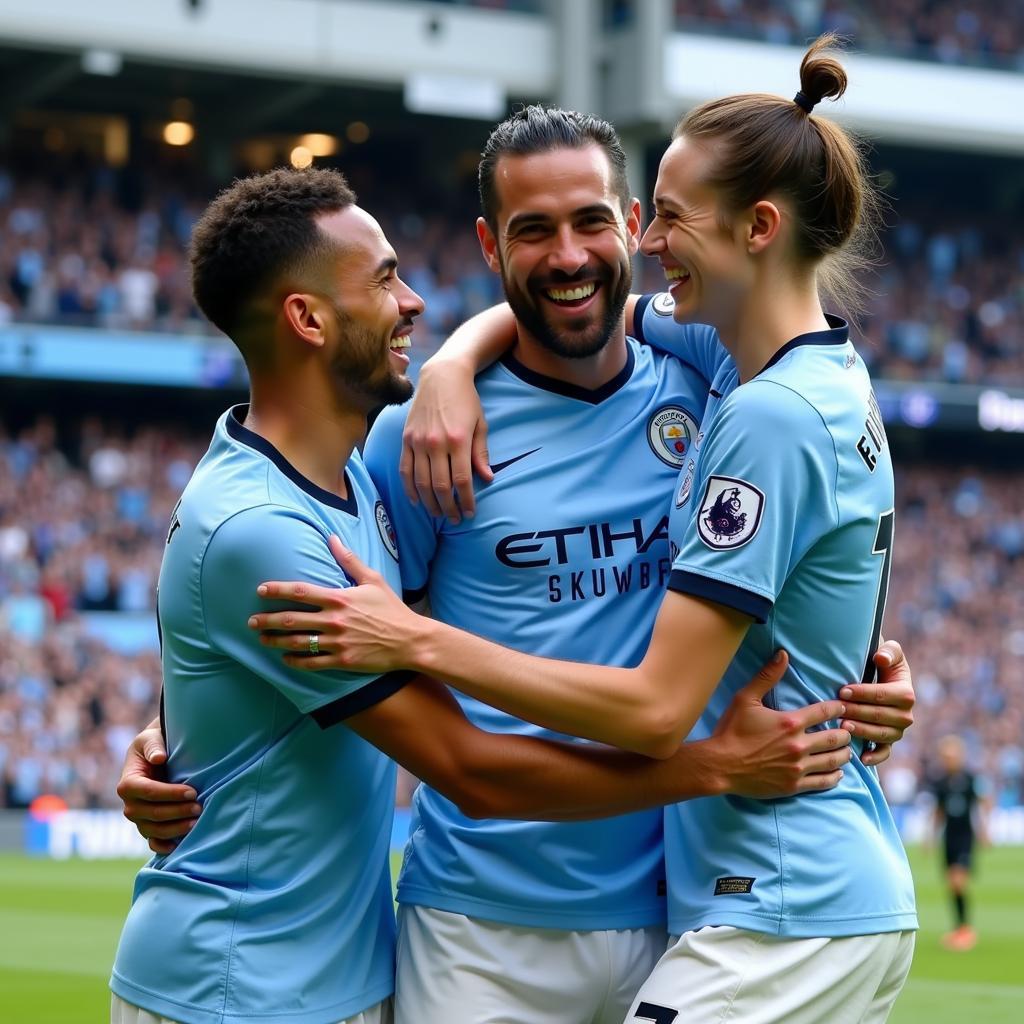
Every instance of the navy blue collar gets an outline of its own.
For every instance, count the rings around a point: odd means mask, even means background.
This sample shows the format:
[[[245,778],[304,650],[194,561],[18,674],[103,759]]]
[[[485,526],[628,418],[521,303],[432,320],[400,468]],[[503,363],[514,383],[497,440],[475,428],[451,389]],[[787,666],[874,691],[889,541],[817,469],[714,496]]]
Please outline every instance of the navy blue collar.
[[[831,325],[829,330],[810,332],[795,337],[781,347],[755,376],[759,375],[780,361],[788,352],[805,345],[843,345],[849,340],[849,330],[848,323],[840,317],[829,314],[825,314],[826,321]]]
[[[635,355],[632,345],[627,342],[626,348],[627,358],[624,367],[614,377],[599,388],[590,389],[539,373],[525,366],[509,352],[504,355],[501,360],[502,365],[521,380],[533,386],[550,392],[596,405],[610,397],[623,387],[632,375],[635,364]]]
[[[248,410],[248,405],[243,404],[231,408],[226,418],[226,428],[229,435],[237,441],[253,449],[266,457],[286,476],[303,491],[319,502],[341,510],[354,517],[358,517],[358,506],[351,480],[346,469],[343,474],[348,497],[344,498],[320,487],[301,474],[267,439],[245,427],[243,422]]]

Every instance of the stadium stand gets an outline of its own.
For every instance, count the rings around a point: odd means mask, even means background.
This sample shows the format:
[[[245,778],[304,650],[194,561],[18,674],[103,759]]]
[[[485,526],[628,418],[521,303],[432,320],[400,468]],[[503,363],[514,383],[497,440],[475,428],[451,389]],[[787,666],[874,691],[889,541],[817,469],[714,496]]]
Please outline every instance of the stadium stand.
[[[26,322],[200,333],[206,329],[190,299],[185,258],[190,229],[206,198],[152,175],[142,197],[133,197],[138,210],[129,209],[109,173],[96,166],[55,180],[21,179],[0,170],[0,323]],[[1003,383],[1024,378],[1024,245],[1009,226],[991,217],[931,224],[926,208],[908,205],[886,238],[887,249],[872,288],[863,329],[873,373],[897,379],[935,379],[958,383]],[[498,281],[483,264],[472,228],[474,212],[420,215],[390,209],[371,195],[366,204],[378,213],[399,252],[406,281],[426,299],[427,342],[435,343],[458,323],[498,299]],[[650,290],[662,288],[656,266],[646,260],[642,280]]]
[[[953,64],[974,64],[1020,69],[1024,64],[1024,10],[1018,5],[989,1],[967,5],[957,0],[860,0],[854,3],[823,0],[680,0],[676,4],[676,24],[682,31],[719,33],[776,43],[797,45],[826,31],[836,31],[866,52]]]

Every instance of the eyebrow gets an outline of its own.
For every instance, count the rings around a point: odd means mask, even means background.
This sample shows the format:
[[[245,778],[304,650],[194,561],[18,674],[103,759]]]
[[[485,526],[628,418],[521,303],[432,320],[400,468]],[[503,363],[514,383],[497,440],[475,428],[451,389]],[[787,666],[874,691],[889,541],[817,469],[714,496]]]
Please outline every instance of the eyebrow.
[[[395,255],[382,259],[375,269],[373,277],[377,277],[382,276],[397,269],[398,261]]]
[[[548,214],[537,212],[524,212],[513,216],[505,227],[506,235],[524,227],[537,223],[545,223],[550,222],[551,218]],[[572,210],[572,216],[576,217],[597,214],[609,215],[614,218],[615,214],[614,208],[606,203],[597,203]]]
[[[686,209],[685,205],[665,196],[655,196],[652,203],[656,206],[668,206],[678,210],[684,211]]]

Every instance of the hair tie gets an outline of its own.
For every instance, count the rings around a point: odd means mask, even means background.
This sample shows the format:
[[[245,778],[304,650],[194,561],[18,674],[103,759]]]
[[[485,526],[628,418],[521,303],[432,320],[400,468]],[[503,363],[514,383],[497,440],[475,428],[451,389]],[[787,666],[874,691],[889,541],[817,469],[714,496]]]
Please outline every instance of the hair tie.
[[[794,97],[794,102],[808,114],[811,114],[817,101],[813,101],[805,94],[801,91],[798,91]]]

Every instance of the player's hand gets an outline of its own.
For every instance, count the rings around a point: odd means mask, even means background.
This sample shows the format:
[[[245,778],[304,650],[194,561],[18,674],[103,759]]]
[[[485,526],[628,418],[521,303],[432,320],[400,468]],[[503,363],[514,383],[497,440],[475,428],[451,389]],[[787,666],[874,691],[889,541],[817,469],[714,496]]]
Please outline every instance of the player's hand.
[[[180,839],[193,828],[201,810],[194,787],[183,784],[172,784],[161,780],[162,766],[166,763],[167,755],[159,725],[155,724],[140,732],[130,744],[116,791],[123,803],[125,817],[134,823],[141,835],[147,839],[151,850],[159,855],[172,852]]]
[[[487,427],[471,371],[459,362],[435,357],[423,366],[403,433],[403,447],[399,468],[405,492],[414,505],[419,499],[433,516],[446,516],[453,524],[476,513],[472,478],[474,472],[486,483],[492,479],[487,448]]]
[[[826,701],[793,711],[781,712],[766,707],[763,701],[770,689],[782,678],[788,665],[788,655],[781,650],[773,660],[767,663],[750,683],[736,694],[719,723],[712,737],[720,749],[726,772],[727,792],[745,797],[770,798],[829,789],[837,785],[843,773],[842,768],[850,759],[850,733],[842,728],[807,730],[843,716],[846,707],[839,701]]]
[[[257,588],[258,597],[315,606],[317,610],[256,613],[248,620],[249,627],[259,632],[262,645],[288,651],[283,660],[293,667],[311,670],[339,669],[366,672],[386,672],[409,665],[408,652],[419,636],[425,618],[407,607],[380,574],[367,567],[333,535],[329,540],[332,554],[356,586],[349,588],[322,587],[303,582],[265,582]],[[310,654],[310,636],[316,634],[318,654]]]
[[[839,692],[839,697],[847,703],[846,716],[841,725],[859,739],[876,744],[873,749],[864,749],[860,757],[865,765],[878,765],[888,759],[892,750],[892,744],[900,740],[905,732],[913,723],[913,710],[916,700],[910,668],[900,644],[889,639],[880,646],[873,659],[878,671],[878,682],[844,686]]]

